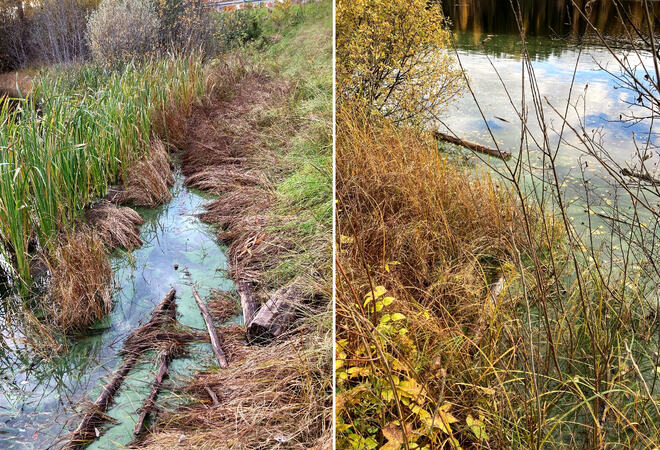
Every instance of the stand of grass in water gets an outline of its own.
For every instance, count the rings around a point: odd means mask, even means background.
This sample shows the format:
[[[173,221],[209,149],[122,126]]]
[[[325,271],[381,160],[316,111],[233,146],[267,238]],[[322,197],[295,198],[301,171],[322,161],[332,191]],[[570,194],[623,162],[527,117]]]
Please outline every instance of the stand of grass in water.
[[[105,72],[90,66],[43,72],[37,79],[29,96],[10,109],[8,100],[0,104],[0,236],[4,258],[11,263],[15,287],[24,299],[32,291],[33,281],[31,266],[36,253],[44,253],[47,259],[55,250],[61,233],[72,233],[80,221],[83,208],[105,195],[110,184],[122,183],[130,166],[149,153],[150,138],[155,135],[168,139],[178,126],[173,119],[183,117],[205,91],[205,78],[201,58],[176,58],[172,57],[153,61],[140,66],[128,65],[120,72]]]
[[[339,448],[570,448],[585,446],[599,448],[618,443],[630,448],[653,448],[660,443],[660,389],[655,361],[658,334],[657,307],[645,295],[644,280],[636,273],[606,274],[609,266],[582,256],[576,241],[567,239],[561,219],[542,213],[529,197],[522,203],[514,187],[490,178],[487,173],[456,168],[444,159],[431,136],[414,128],[396,126],[386,120],[344,104],[339,107],[337,126],[337,427]]]

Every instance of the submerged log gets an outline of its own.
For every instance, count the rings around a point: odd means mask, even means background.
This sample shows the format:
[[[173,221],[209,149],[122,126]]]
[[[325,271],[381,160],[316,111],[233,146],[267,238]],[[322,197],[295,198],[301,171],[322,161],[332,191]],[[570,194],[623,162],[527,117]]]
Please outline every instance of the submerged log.
[[[215,328],[208,310],[206,306],[201,299],[194,288],[192,288],[193,295],[205,321],[211,342],[212,347],[220,367],[225,369],[228,365],[227,360],[224,351],[223,351]]]
[[[239,280],[237,284],[237,290],[240,296],[245,328],[249,326],[256,314],[259,307],[259,302],[254,293],[253,286],[251,282],[244,280]]]
[[[434,138],[444,141],[469,149],[473,151],[496,157],[502,159],[508,159],[511,157],[511,153],[506,152],[502,152],[494,148],[487,147],[483,145],[467,140],[462,139],[448,134],[437,131],[433,131]]]
[[[85,415],[77,429],[73,432],[65,449],[81,449],[97,437],[97,428],[107,421],[106,413],[122,383],[141,355],[149,347],[143,346],[134,346],[135,343],[141,341],[141,335],[161,325],[166,321],[174,319],[176,312],[175,293],[174,287],[169,292],[154,309],[149,321],[132,332],[125,341],[122,351],[126,356],[122,364],[104,388],[102,392]]]
[[[296,316],[296,305],[299,301],[297,291],[292,287],[287,288],[280,288],[259,310],[256,315],[247,328],[247,336],[248,342],[261,344],[266,343],[278,336],[292,324]]]
[[[158,372],[152,386],[149,396],[145,400],[141,409],[140,415],[133,431],[134,435],[138,435],[141,433],[145,420],[149,413],[155,411],[155,402],[164,379],[168,374],[168,367],[172,355],[169,349],[162,352],[160,356],[160,364]]]

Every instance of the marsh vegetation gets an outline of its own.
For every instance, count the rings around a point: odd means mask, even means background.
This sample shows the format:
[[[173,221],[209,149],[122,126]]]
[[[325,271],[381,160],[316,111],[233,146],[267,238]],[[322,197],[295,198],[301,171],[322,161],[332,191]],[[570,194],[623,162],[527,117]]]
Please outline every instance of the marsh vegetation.
[[[337,429],[339,446],[363,448],[567,448],[617,445],[644,449],[658,445],[660,392],[658,385],[658,250],[655,241],[658,213],[657,186],[653,183],[658,157],[653,129],[657,90],[654,6],[648,2],[501,2],[494,11],[492,2],[443,2],[455,33],[438,52],[451,59],[443,76],[460,72],[462,97],[447,90],[447,108],[437,110],[430,120],[424,96],[418,111],[427,117],[384,118],[375,110],[364,112],[364,97],[349,76],[339,90],[337,134]],[[425,23],[417,17],[430,12],[423,2],[400,2],[381,10],[377,1],[339,2],[338,10],[338,60],[353,33],[364,33],[363,43],[384,39],[386,43],[409,39],[398,35]],[[461,150],[433,139],[435,129],[513,153],[508,162]],[[343,11],[360,16],[359,23],[391,22],[394,29],[380,36],[380,28],[343,28]],[[396,62],[381,59],[397,89],[405,90],[407,78]],[[375,59],[388,56],[367,46],[360,51]],[[423,52],[436,43],[420,38]],[[368,76],[369,71],[348,71],[354,77]]]

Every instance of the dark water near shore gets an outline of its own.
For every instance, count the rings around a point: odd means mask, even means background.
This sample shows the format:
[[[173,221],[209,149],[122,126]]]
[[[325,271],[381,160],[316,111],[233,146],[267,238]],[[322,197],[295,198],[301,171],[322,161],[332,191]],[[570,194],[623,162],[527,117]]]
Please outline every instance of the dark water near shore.
[[[212,289],[233,290],[233,282],[226,277],[227,261],[223,248],[219,246],[213,230],[196,217],[206,199],[182,185],[182,177],[178,175],[173,190],[173,199],[169,204],[153,209],[137,209],[146,222],[141,229],[142,247],[130,253],[118,251],[111,258],[115,283],[113,312],[101,323],[97,324],[98,333],[75,341],[68,352],[52,362],[40,360],[33,352],[17,343],[6,341],[0,352],[0,448],[35,448],[60,447],[66,434],[78,425],[79,419],[77,415],[86,400],[94,401],[108,377],[121,361],[117,355],[126,336],[147,318],[153,308],[173,286],[177,289],[177,318],[182,324],[205,330],[204,322],[193,298],[190,283],[184,274],[184,268],[188,269],[201,297],[206,297]],[[157,367],[155,354],[146,354],[129,375],[109,415],[118,420],[118,424],[111,427],[90,447],[108,449],[128,444],[132,439],[132,429],[137,419],[137,410],[148,393]],[[212,363],[211,345],[199,343],[188,346],[188,355],[172,362],[170,379],[175,382]],[[158,404],[182,401],[165,392],[161,392]],[[174,264],[180,265],[178,271],[173,268]]]

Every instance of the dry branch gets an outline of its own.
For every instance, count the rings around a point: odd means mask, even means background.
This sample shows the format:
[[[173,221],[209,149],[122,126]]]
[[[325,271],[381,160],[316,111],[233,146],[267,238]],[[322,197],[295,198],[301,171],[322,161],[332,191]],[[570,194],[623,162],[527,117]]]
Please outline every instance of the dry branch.
[[[460,146],[464,147],[473,151],[496,157],[502,159],[508,159],[511,157],[511,153],[506,152],[502,152],[494,148],[487,147],[483,145],[467,140],[462,139],[448,134],[437,131],[433,131],[434,138],[444,141]]]
[[[134,435],[138,435],[142,430],[145,419],[149,413],[155,410],[155,402],[164,379],[168,374],[168,366],[172,356],[171,348],[160,353],[160,364],[158,372],[152,386],[149,396],[145,400],[141,409],[140,415],[133,431]]]
[[[639,180],[648,182],[653,185],[660,186],[660,180],[653,178],[651,175],[639,172],[636,172],[626,168],[621,170],[621,174],[625,176],[639,179]]]
[[[213,350],[220,367],[225,369],[228,365],[227,360],[224,352],[221,347],[220,341],[210,315],[206,306],[201,299],[194,288],[192,288],[193,295],[198,306],[201,311],[207,327]]]

